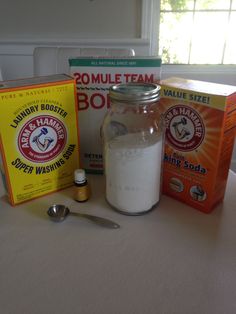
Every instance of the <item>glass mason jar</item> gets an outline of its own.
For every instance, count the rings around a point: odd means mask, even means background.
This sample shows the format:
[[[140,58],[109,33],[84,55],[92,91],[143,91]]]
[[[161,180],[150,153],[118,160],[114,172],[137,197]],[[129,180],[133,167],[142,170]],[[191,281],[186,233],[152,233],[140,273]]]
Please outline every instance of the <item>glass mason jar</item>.
[[[160,197],[163,153],[163,125],[161,115],[158,109],[158,103],[160,96],[160,86],[155,84],[143,83],[129,83],[111,86],[109,93],[111,104],[110,109],[105,116],[101,130],[102,132],[103,146],[104,166],[106,182],[106,199],[111,206],[122,213],[130,215],[137,215],[145,213],[152,209],[159,201]]]

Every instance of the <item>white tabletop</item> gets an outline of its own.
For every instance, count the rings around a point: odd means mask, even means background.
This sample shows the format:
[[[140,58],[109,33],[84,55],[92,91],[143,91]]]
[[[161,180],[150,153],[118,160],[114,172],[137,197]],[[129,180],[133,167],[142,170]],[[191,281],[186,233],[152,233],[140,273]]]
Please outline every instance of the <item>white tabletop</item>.
[[[5,196],[0,198],[0,313],[5,314],[52,314],[56,313],[103,314],[160,314],[164,313],[193,314],[236,314],[236,175],[230,171],[225,199],[211,214],[205,214],[178,202],[164,195],[158,207],[148,214],[141,216],[126,216],[113,211],[104,200],[104,177],[97,175],[88,176],[93,194],[89,201],[81,204],[72,200],[72,188],[61,191],[15,207],[9,205]],[[74,211],[78,210],[112,219],[120,224],[122,228],[115,230],[105,229],[88,221],[71,216],[61,223],[54,223],[47,218],[46,209],[53,203],[62,203],[68,205]],[[0,191],[3,196],[2,185]]]

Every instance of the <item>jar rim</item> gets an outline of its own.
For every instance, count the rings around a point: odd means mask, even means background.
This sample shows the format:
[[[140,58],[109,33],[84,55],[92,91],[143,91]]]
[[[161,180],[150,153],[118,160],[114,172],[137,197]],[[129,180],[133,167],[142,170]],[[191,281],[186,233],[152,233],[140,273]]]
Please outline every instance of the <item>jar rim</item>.
[[[109,90],[109,95],[111,100],[114,100],[122,102],[139,102],[143,103],[154,102],[160,99],[160,92],[161,86],[157,84],[153,83],[139,83],[132,82],[128,83],[123,83],[115,85],[112,85]]]

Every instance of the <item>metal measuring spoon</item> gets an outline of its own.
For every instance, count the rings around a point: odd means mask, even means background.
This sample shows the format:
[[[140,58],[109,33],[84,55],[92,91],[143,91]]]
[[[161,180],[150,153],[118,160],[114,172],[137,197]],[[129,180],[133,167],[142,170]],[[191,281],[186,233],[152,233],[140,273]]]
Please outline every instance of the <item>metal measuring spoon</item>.
[[[70,215],[79,217],[86,218],[98,224],[108,228],[116,229],[120,228],[120,225],[110,220],[100,217],[83,213],[73,212],[70,211],[69,208],[64,205],[57,204],[53,204],[55,205],[50,206],[47,212],[47,213],[53,221],[57,222],[61,222],[62,221],[66,218],[67,215]]]

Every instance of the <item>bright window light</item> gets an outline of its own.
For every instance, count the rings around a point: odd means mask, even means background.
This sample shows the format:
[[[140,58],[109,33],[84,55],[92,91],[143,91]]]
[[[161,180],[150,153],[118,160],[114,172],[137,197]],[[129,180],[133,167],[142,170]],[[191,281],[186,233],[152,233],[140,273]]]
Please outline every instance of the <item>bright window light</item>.
[[[236,0],[161,0],[160,13],[159,55],[161,55],[163,63],[176,64],[236,64],[236,45],[235,40],[236,18]]]

